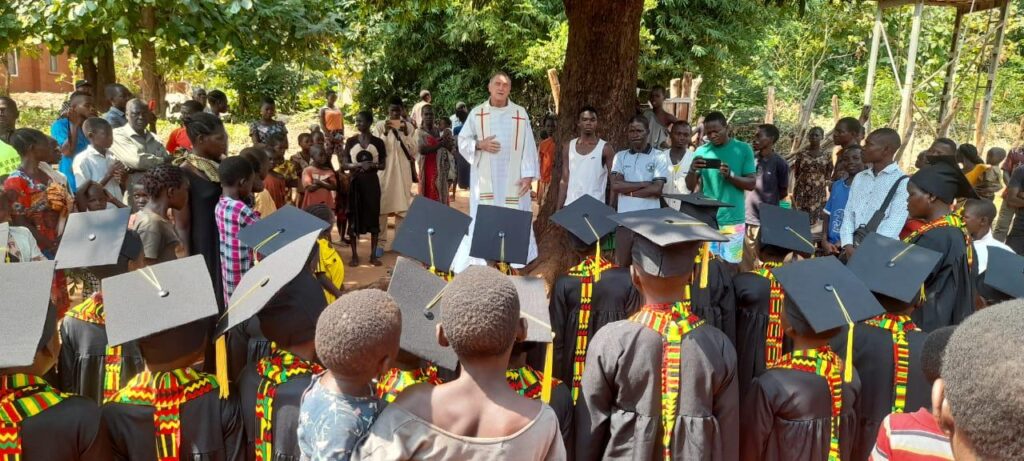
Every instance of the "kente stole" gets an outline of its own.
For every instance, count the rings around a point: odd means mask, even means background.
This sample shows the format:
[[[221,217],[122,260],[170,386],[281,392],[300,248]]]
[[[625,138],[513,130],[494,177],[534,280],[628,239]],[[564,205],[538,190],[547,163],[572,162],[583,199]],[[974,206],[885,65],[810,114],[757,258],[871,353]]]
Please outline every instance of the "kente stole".
[[[113,346],[107,345],[104,352],[103,373],[103,402],[109,400],[121,388],[122,354],[122,346]],[[85,322],[105,327],[105,311],[101,292],[97,292],[79,304],[67,311],[66,316]]]
[[[510,387],[521,396],[533,399],[541,399],[542,389],[543,374],[527,365],[523,367],[506,370],[506,379]],[[552,387],[556,386],[562,382],[556,378],[552,378]]]
[[[524,109],[508,101],[507,105],[499,110],[514,111],[513,123],[515,123],[512,150],[508,150],[508,146],[502,145],[502,151],[509,151],[509,160],[506,178],[504,203],[495,203],[495,186],[493,182],[491,167],[492,158],[499,156],[502,152],[492,153],[478,150],[476,161],[479,168],[479,203],[487,205],[494,205],[515,208],[519,207],[518,182],[520,180],[522,159],[525,145],[526,130],[530,130]],[[494,134],[492,123],[493,107],[486,101],[479,106],[479,111],[471,116],[476,124],[478,142]]]
[[[752,272],[767,279],[770,284],[770,293],[768,319],[765,336],[765,366],[770,367],[782,355],[784,335],[781,324],[782,309],[785,297],[781,286],[770,271],[783,265],[779,262],[764,262],[761,268]]]
[[[913,243],[918,237],[935,228],[948,227],[955,227],[960,230],[964,237],[966,248],[966,253],[968,265],[971,265],[973,260],[973,253],[970,234],[961,216],[956,213],[951,213],[926,224],[920,228],[914,231],[902,240],[906,243]]]
[[[384,400],[389,403],[393,402],[404,389],[412,385],[425,382],[435,386],[444,383],[437,375],[437,368],[432,363],[427,366],[413,370],[403,370],[396,368],[392,368],[378,378],[376,389],[376,396],[380,399]]]
[[[292,378],[317,374],[323,371],[323,367],[314,363],[307,362],[282,349],[275,349],[271,356],[262,358],[257,363],[256,371],[261,380],[257,389],[255,414],[257,422],[257,432],[255,442],[255,459],[261,461],[273,461],[273,406],[276,395],[277,386],[286,382]]]
[[[864,321],[864,323],[890,332],[892,336],[893,347],[894,381],[893,385],[894,393],[892,413],[903,413],[906,405],[907,386],[909,371],[909,343],[907,339],[908,332],[919,330],[908,315],[885,313],[871,319]]]
[[[664,459],[668,461],[672,459],[671,444],[673,431],[677,414],[677,406],[680,384],[681,342],[683,337],[694,329],[703,325],[704,321],[690,312],[687,304],[679,302],[673,304],[647,304],[628,319],[654,331],[662,336],[663,346],[661,373],[661,417],[663,429],[663,449]]]
[[[574,404],[578,398],[585,366],[586,353],[589,346],[589,331],[593,292],[594,274],[596,269],[600,271],[613,267],[611,263],[603,261],[599,268],[595,264],[593,259],[589,257],[568,271],[568,275],[580,278],[581,284],[580,304],[578,318],[574,355],[572,386],[572,395]]]
[[[815,374],[826,380],[831,396],[831,417],[828,461],[841,461],[841,455],[839,441],[839,431],[842,402],[843,362],[827,345],[816,349],[798,350],[783,356],[769,367],[776,369],[790,369]]]
[[[144,371],[132,378],[109,402],[154,407],[154,423],[156,439],[156,452],[158,461],[178,461],[181,439],[181,424],[180,411],[182,405],[203,395],[216,390],[218,386],[215,376],[195,371],[187,367],[167,372],[156,372]]]
[[[21,426],[24,421],[58,404],[68,396],[53,389],[43,378],[25,374],[0,375],[0,461],[21,461],[23,448],[20,433]]]

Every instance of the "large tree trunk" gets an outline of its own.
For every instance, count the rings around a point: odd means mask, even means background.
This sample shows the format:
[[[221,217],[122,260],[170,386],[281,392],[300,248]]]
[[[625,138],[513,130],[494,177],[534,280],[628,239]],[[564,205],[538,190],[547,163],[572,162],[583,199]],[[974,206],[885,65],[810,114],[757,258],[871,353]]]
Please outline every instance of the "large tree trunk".
[[[595,107],[599,114],[599,136],[617,146],[625,146],[627,120],[636,113],[636,87],[638,71],[639,33],[644,0],[564,0],[569,32],[564,67],[560,75],[561,96],[559,103],[558,128],[555,138],[560,150],[563,143],[576,136],[577,111],[586,104]],[[555,159],[550,186],[534,226],[539,248],[539,258],[527,269],[529,273],[543,275],[550,283],[578,259],[560,228],[549,221],[549,217],[555,212],[563,157],[560,151]]]
[[[93,84],[94,105],[99,113],[103,113],[110,107],[105,95],[105,87],[109,84],[116,82],[116,72],[114,66],[114,55],[112,38],[109,34],[94,39],[83,46],[79,47],[80,51],[77,58],[83,72],[83,78]]]
[[[162,118],[166,111],[164,74],[159,69],[155,44],[148,40],[143,40],[139,47],[140,65],[142,76],[140,96],[145,101],[156,101],[155,115]],[[155,36],[157,25],[155,6],[143,7],[140,23],[141,28],[148,31],[147,36]]]

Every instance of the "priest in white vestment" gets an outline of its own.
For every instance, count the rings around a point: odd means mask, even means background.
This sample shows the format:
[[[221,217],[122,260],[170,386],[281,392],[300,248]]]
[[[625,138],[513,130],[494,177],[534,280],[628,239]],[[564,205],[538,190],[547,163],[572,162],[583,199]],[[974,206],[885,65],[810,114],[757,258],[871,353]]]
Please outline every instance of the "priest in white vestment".
[[[471,237],[474,231],[478,205],[482,204],[508,207],[532,212],[531,192],[533,179],[539,174],[538,153],[527,110],[509,100],[511,81],[505,73],[498,73],[491,78],[488,87],[490,95],[488,100],[472,109],[458,137],[459,154],[471,165],[470,182],[470,214],[474,219],[469,228],[469,235],[463,241],[457,253],[452,267],[455,272],[460,272],[470,265],[486,265],[486,261],[469,256]],[[537,257],[536,241],[531,228],[528,262]]]

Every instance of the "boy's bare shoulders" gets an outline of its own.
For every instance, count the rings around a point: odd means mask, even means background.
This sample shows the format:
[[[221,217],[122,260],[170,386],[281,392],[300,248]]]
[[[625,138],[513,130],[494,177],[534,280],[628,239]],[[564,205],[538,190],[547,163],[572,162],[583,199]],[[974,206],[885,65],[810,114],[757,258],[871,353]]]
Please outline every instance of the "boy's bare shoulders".
[[[467,396],[467,392],[450,383],[435,386],[425,383],[420,383],[405,389],[391,405],[445,431],[468,437],[496,437],[515,433],[530,425],[540,414],[544,407],[540,401],[518,396],[512,391],[506,396],[498,395],[496,400],[489,395]]]

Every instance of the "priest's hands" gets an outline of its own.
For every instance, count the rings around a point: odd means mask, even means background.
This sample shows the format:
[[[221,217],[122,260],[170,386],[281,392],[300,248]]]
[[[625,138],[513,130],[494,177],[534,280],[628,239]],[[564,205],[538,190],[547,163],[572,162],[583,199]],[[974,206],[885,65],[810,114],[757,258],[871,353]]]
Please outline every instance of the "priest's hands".
[[[519,188],[519,195],[520,197],[524,196],[532,191],[532,187],[533,177],[525,177],[516,182]]]
[[[478,149],[490,153],[498,153],[501,148],[500,142],[496,140],[494,135],[491,135],[477,142],[476,147]]]

